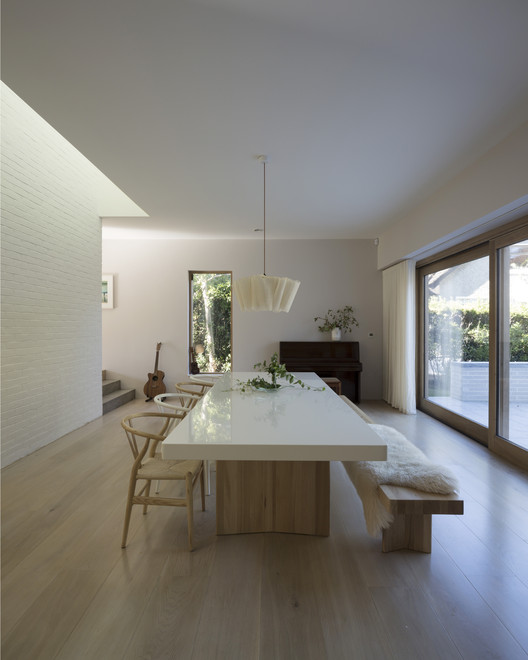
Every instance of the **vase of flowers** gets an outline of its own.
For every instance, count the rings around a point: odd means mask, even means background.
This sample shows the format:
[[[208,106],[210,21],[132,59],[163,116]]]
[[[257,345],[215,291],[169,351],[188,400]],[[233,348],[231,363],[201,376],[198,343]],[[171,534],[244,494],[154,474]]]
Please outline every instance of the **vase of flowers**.
[[[326,317],[314,317],[314,321],[322,321],[322,324],[318,326],[319,331],[324,332],[330,331],[331,333],[332,340],[337,341],[341,339],[342,333],[351,331],[353,327],[359,325],[357,320],[354,315],[354,309],[350,306],[346,306],[342,309],[338,309],[337,311],[329,310],[325,316]]]

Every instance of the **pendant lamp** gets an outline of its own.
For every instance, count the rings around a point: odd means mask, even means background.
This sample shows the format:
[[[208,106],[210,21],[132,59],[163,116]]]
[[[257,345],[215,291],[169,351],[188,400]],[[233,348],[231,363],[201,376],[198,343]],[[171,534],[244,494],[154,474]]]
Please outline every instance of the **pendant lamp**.
[[[266,170],[267,156],[261,155],[256,158],[263,164],[263,222],[263,274],[244,277],[234,282],[234,292],[242,311],[260,311],[289,312],[301,282],[285,277],[266,276]]]

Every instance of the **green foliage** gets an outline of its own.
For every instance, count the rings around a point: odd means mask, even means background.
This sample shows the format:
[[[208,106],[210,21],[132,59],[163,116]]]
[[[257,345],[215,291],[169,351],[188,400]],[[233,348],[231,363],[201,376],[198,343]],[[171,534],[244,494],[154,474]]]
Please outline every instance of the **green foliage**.
[[[461,360],[464,362],[470,361],[485,362],[489,361],[489,311],[487,305],[482,309],[466,309],[460,310],[460,325],[462,332],[462,353]]]
[[[254,369],[265,372],[271,376],[271,381],[261,376],[256,377],[243,382],[238,380],[238,384],[242,392],[256,389],[272,391],[277,390],[284,385],[277,382],[278,378],[285,380],[290,385],[298,385],[302,388],[310,390],[314,389],[318,390],[319,388],[311,388],[287,371],[285,364],[281,364],[277,353],[274,353],[268,363],[265,361],[254,364]],[[320,390],[324,390],[326,388],[320,388]]]
[[[521,362],[528,361],[528,305],[524,305],[510,314],[510,361]]]
[[[196,354],[196,358],[200,371],[216,373],[229,371],[231,367],[231,278],[229,273],[193,273],[193,311],[192,315],[193,327],[192,345],[203,344],[205,350],[203,354]]]
[[[473,303],[471,307],[465,307],[455,301],[447,301],[441,298],[430,298],[428,309],[428,360],[432,373],[437,376],[445,374],[451,361],[473,362],[489,362],[489,308],[486,302]],[[517,362],[528,362],[528,305],[519,305],[510,310],[510,325],[509,329],[510,349],[510,360]]]
[[[346,306],[342,309],[340,309],[335,312],[329,309],[325,317],[314,317],[314,321],[320,320],[324,323],[317,328],[322,332],[326,332],[339,327],[344,332],[350,332],[354,326],[359,326],[358,322],[354,315],[354,309],[350,306]]]

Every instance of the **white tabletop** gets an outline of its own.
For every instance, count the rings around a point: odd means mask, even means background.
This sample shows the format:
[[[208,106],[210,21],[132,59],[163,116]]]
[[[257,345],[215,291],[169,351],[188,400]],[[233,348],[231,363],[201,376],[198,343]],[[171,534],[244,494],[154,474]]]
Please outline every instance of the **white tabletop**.
[[[166,458],[228,460],[328,460],[332,461],[351,460],[386,460],[386,444],[336,393],[327,388],[323,391],[307,390],[297,386],[283,387],[277,391],[265,392],[255,391],[241,392],[236,382],[256,377],[255,372],[225,373],[178,426],[171,432],[162,445],[162,456]],[[311,387],[323,387],[324,383],[313,372],[296,375]]]

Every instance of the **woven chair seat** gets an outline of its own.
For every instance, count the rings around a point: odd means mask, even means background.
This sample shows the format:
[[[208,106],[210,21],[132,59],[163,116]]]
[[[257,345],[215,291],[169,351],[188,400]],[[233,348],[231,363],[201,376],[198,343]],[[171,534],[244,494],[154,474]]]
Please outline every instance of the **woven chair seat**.
[[[186,473],[191,473],[193,476],[199,472],[202,462],[199,460],[168,460],[155,457],[153,458],[146,458],[137,472],[137,478],[143,479],[162,480],[168,480],[175,479],[180,480],[185,479]]]
[[[191,459],[185,460],[171,460],[161,458],[158,448],[167,436],[170,430],[184,418],[190,409],[172,405],[173,412],[151,412],[137,413],[126,416],[121,422],[134,458],[129,484],[121,547],[126,548],[131,513],[134,505],[142,505],[144,515],[150,505],[187,507],[188,548],[193,550],[193,497],[195,484],[199,480],[200,484],[202,511],[205,510],[204,464],[202,460]],[[150,493],[152,481],[159,481],[180,480],[185,486],[185,497],[158,496],[159,487],[154,496]],[[153,426],[158,428],[157,432],[152,431]]]

